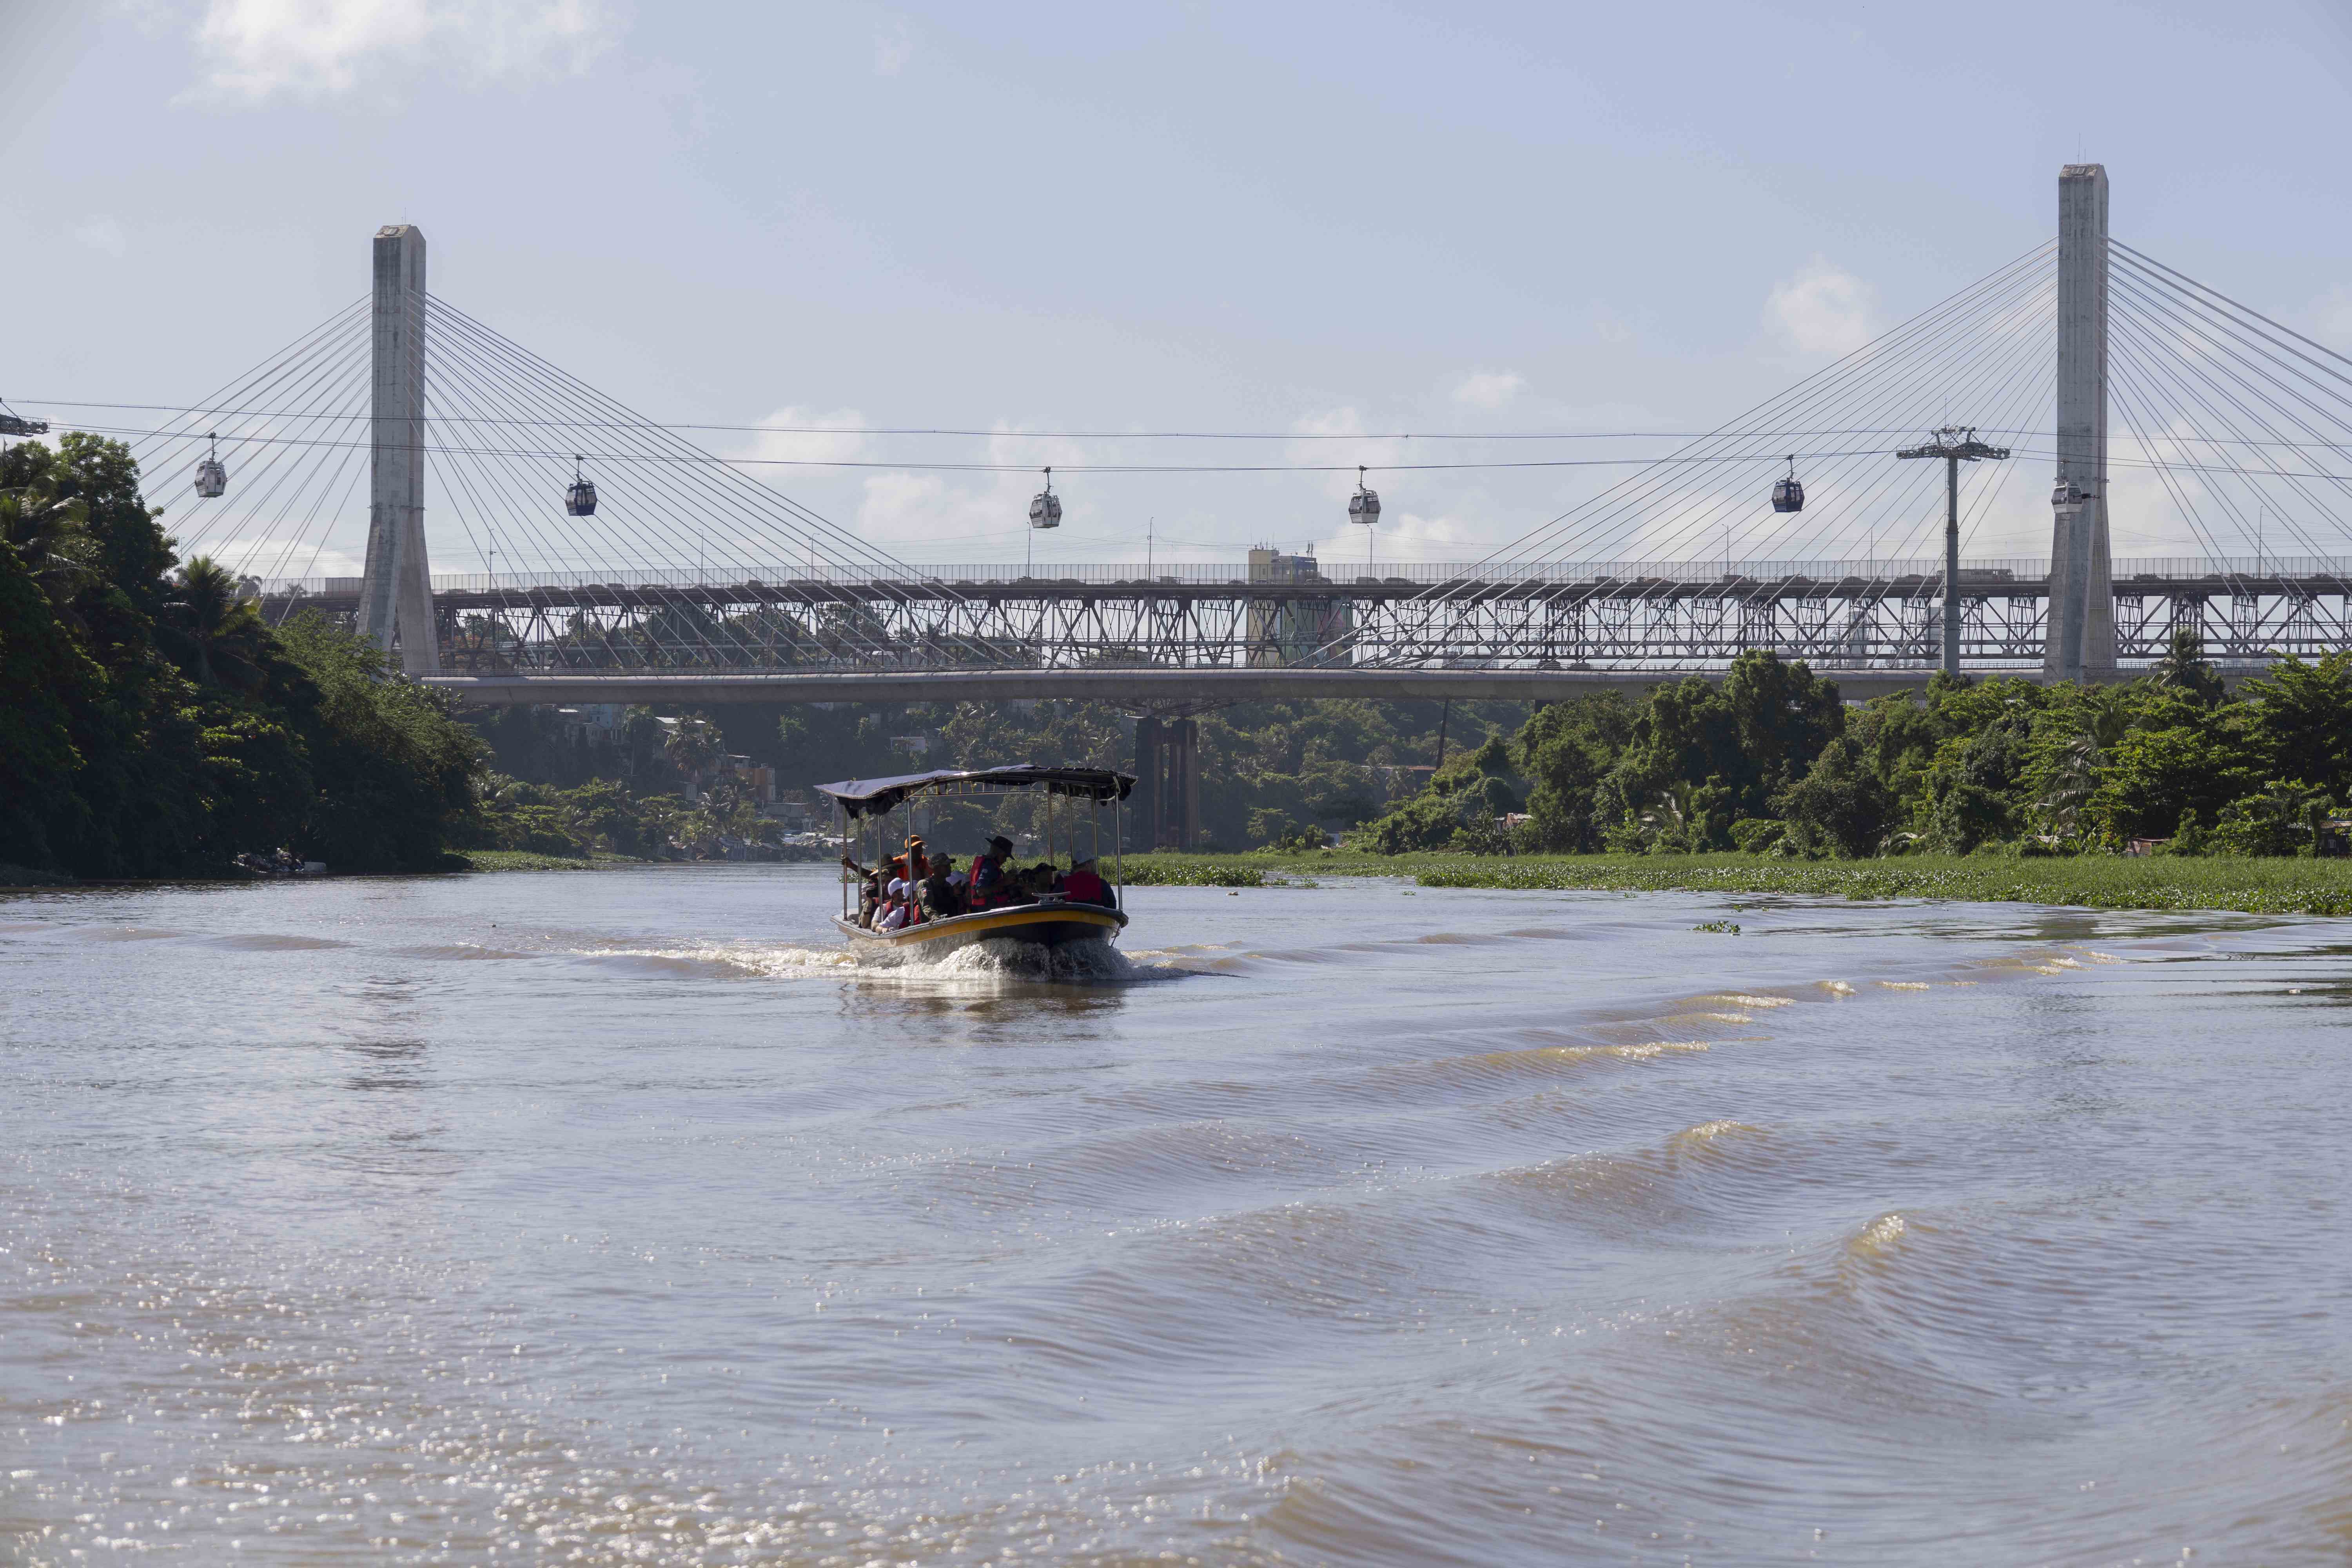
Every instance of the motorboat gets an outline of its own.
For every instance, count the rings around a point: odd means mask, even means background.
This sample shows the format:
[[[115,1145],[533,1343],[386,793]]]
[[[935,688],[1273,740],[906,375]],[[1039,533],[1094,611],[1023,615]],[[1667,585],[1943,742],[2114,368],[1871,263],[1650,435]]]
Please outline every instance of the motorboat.
[[[906,836],[888,822],[904,806],[906,829],[917,827],[922,808],[1024,791],[1041,791],[1046,800],[1044,859],[1056,865],[1065,858],[1107,865],[1109,903],[1095,903],[1054,892],[961,914],[919,920],[895,930],[875,930],[860,924],[851,890],[857,879],[844,870],[842,910],[834,921],[856,952],[928,960],[978,942],[1002,941],[1042,950],[1090,942],[1114,942],[1129,921],[1123,906],[1123,805],[1136,784],[1136,777],[1108,769],[1022,764],[972,770],[948,770],[817,785],[844,814],[844,842],[867,842],[876,865],[883,865]]]

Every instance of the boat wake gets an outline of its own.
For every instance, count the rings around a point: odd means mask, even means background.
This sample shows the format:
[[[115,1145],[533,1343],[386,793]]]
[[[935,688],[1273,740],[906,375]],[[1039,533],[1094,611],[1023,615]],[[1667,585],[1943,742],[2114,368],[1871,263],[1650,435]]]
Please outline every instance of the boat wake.
[[[878,972],[898,978],[961,981],[978,980],[1057,984],[1125,984],[1172,977],[1173,972],[1133,962],[1107,941],[1076,942],[1048,947],[1008,938],[976,941],[936,958],[926,958],[919,951],[856,953],[856,970]]]

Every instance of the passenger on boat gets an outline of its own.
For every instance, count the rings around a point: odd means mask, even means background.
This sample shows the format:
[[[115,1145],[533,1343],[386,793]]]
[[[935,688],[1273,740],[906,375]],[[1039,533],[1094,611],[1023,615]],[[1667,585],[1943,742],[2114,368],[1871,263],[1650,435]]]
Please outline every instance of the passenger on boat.
[[[885,931],[898,931],[904,928],[910,921],[909,907],[904,900],[894,900],[886,905],[883,914],[877,923],[875,929]]]
[[[916,884],[904,876],[892,878],[886,889],[887,902],[903,911],[902,924],[913,923],[921,918],[916,900]]]
[[[995,907],[1006,901],[1011,889],[1012,875],[1005,863],[1013,847],[1009,839],[998,835],[989,839],[984,855],[975,858],[971,875],[970,907],[975,910]]]
[[[929,873],[917,884],[917,894],[919,906],[926,919],[948,918],[966,912],[964,900],[949,874],[952,866],[951,857],[935,856],[929,860]]]
[[[1097,873],[1095,860],[1089,857],[1076,860],[1069,873],[1060,879],[1060,891],[1066,901],[1086,903],[1108,908],[1116,907],[1109,887]]]
[[[845,854],[841,858],[841,864],[860,879],[859,908],[856,921],[861,928],[873,929],[877,913],[883,900],[883,879],[880,870],[864,868]]]

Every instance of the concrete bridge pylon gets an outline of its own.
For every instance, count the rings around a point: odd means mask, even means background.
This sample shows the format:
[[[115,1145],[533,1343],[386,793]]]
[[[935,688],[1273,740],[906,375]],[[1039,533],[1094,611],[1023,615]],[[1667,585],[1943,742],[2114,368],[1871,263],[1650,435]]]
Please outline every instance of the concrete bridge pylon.
[[[396,649],[404,674],[434,674],[441,668],[424,526],[426,246],[424,235],[412,225],[383,226],[373,238],[370,521],[357,618],[358,631],[388,654]]]
[[[2059,177],[2059,237],[2057,259],[2056,426],[2058,454],[2044,658],[2045,675],[2067,680],[2116,667],[2116,638],[2112,580],[2107,457],[2108,419],[2109,182],[2103,164],[2064,165]]]

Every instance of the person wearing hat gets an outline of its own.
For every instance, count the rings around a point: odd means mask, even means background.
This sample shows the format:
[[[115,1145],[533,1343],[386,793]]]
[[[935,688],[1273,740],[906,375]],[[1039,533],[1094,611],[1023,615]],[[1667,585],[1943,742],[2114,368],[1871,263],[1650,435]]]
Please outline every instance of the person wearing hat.
[[[1115,903],[1109,887],[1097,873],[1093,857],[1085,857],[1076,860],[1070,871],[1060,879],[1059,891],[1066,901],[1092,904],[1106,908],[1115,908]]]
[[[873,929],[885,900],[884,886],[886,879],[882,868],[870,869],[860,865],[851,857],[844,854],[840,863],[858,879],[860,887],[859,906],[856,922],[862,928]]]
[[[970,908],[979,910],[992,907],[1005,901],[1009,887],[1004,863],[1013,848],[1011,840],[1000,835],[990,838],[983,855],[975,858],[971,874]]]

